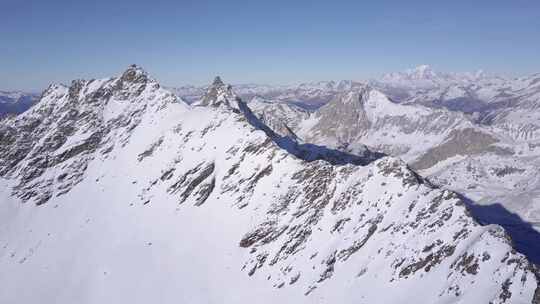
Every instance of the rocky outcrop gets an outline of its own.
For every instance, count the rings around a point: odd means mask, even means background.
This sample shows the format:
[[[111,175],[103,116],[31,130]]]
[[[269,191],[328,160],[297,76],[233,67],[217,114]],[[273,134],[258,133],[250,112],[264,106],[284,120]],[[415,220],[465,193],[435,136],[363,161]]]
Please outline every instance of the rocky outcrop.
[[[30,110],[18,116],[9,118],[0,124],[0,138],[4,144],[0,148],[0,175],[6,177],[20,177],[13,193],[25,201],[32,200],[38,204],[43,204],[52,197],[62,195],[82,180],[89,162],[98,156],[96,152],[103,147],[102,154],[107,154],[110,147],[116,144],[124,145],[129,139],[131,133],[140,121],[141,115],[149,108],[155,108],[166,102],[176,102],[176,97],[170,93],[159,89],[159,84],[152,79],[138,66],[132,65],[118,78],[98,80],[74,80],[69,87],[58,85],[52,85],[43,93],[39,102]],[[56,175],[46,174],[52,170],[57,171]]]
[[[491,135],[469,128],[468,129],[458,130],[453,130],[449,135],[448,139],[443,143],[428,150],[423,154],[412,164],[413,168],[420,170],[427,169],[451,157],[460,155],[463,156],[478,154],[493,151],[499,151],[492,145],[498,141]]]

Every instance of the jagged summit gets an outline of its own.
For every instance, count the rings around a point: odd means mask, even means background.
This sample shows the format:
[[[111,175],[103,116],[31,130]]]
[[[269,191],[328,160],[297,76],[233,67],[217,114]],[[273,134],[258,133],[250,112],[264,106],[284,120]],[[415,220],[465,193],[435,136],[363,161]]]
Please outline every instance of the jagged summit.
[[[66,167],[73,166],[72,176],[58,181],[66,191],[82,178],[82,173],[86,170],[85,165],[90,159],[85,157],[105,145],[112,133],[124,132],[127,139],[131,129],[138,125],[144,110],[162,108],[170,104],[181,104],[175,95],[163,89],[139,67],[132,65],[118,77],[88,80],[74,79],[69,86],[51,84],[43,93],[39,101],[29,110],[9,120],[9,124],[0,125],[0,137],[7,144],[0,147],[0,175],[18,173],[26,176],[18,185],[14,195],[27,200],[33,199],[38,205],[50,200],[54,187],[43,173],[47,168],[62,164]]]
[[[135,64],[132,64],[124,71],[120,77],[115,80],[113,79],[115,82],[113,89],[115,91],[122,91],[123,98],[129,98],[129,96],[137,96],[147,89],[152,90],[156,90],[160,88],[159,83],[154,79],[141,67]]]
[[[390,110],[394,105],[381,91],[368,84],[362,84],[338,94],[329,102],[316,111],[314,115],[319,115],[327,109],[330,108],[337,108],[337,113],[334,115],[339,115],[347,113],[355,113],[359,111],[365,111],[367,106],[373,111],[377,109],[380,111],[385,111]],[[361,120],[361,116],[356,118]],[[353,114],[357,116],[359,115]]]
[[[142,82],[148,80],[148,75],[146,71],[141,67],[135,64],[132,64],[128,66],[128,67],[125,71],[120,78],[120,79],[124,81],[135,82]]]
[[[233,91],[231,85],[225,84],[219,76],[216,76],[213,82],[209,87],[206,93],[200,101],[195,103],[196,106],[203,106],[218,107],[223,106],[229,109],[238,110],[238,103],[240,99]]]
[[[50,111],[54,107],[63,107],[58,101],[67,102],[82,103],[90,105],[96,105],[103,102],[102,106],[107,103],[109,99],[122,100],[128,100],[132,101],[137,100],[144,102],[148,99],[140,95],[145,92],[149,94],[154,93],[161,88],[160,84],[153,78],[141,67],[135,64],[131,64],[119,76],[100,79],[74,79],[68,84],[51,83],[39,96],[34,103],[39,106],[34,108],[38,110],[46,108]],[[174,95],[167,91],[167,94]],[[63,98],[64,95],[70,98]],[[174,99],[179,99],[175,96]]]
[[[157,81],[150,77],[146,71],[141,67],[135,64],[132,64],[125,70],[118,80],[117,85],[118,88],[126,88],[132,86],[136,92],[142,92],[148,85],[156,89],[160,87]]]
[[[213,81],[212,86],[223,86],[224,84],[224,83],[221,78],[220,76],[216,76]]]

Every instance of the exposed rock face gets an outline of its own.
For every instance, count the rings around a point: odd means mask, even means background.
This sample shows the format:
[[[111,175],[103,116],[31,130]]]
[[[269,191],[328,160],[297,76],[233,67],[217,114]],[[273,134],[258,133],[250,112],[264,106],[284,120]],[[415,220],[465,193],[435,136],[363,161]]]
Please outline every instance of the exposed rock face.
[[[479,154],[483,152],[488,152],[492,144],[498,142],[495,138],[487,134],[468,128],[469,129],[455,130],[451,132],[448,139],[443,143],[430,149],[411,165],[417,170],[428,169],[440,162],[448,159],[454,156],[463,155],[463,156],[470,155]]]
[[[412,94],[427,94],[444,86],[459,83],[471,83],[478,81],[477,93],[482,95],[487,107],[473,115],[467,115],[457,111],[450,111],[441,106],[434,106],[420,100],[411,100],[398,103],[388,98],[379,89],[388,92],[387,88],[375,83],[377,89],[366,85],[336,95],[330,102],[304,118],[299,118],[286,129],[278,128],[280,134],[293,134],[298,140],[352,153],[361,153],[367,147],[371,150],[402,158],[436,184],[453,189],[482,204],[502,203],[511,213],[516,213],[526,222],[536,225],[540,220],[540,182],[536,173],[540,163],[540,141],[537,137],[539,85],[533,77],[501,82],[484,83],[484,76],[442,75],[421,69],[407,73],[404,90]],[[277,112],[265,112],[265,121],[277,121],[303,116]],[[504,89],[508,94],[491,94],[492,88],[508,84],[509,88]],[[501,167],[517,168],[504,174],[496,174]],[[460,95],[458,91],[448,88],[448,94]],[[393,75],[398,80],[404,75]]]
[[[95,80],[74,80],[69,87],[58,85],[52,85],[44,92],[38,105],[22,115],[6,119],[0,126],[0,138],[4,144],[0,148],[0,175],[7,177],[20,176],[18,183],[14,188],[14,194],[26,201],[32,199],[38,204],[44,203],[52,197],[64,194],[71,188],[82,180],[88,163],[99,155],[105,157],[114,146],[110,138],[119,138],[121,142],[116,144],[124,145],[129,138],[131,131],[138,125],[141,116],[148,107],[155,109],[165,102],[175,101],[176,97],[169,92],[161,90],[156,82],[148,78],[147,74],[137,66],[131,66],[118,78]],[[95,152],[101,148],[100,154]]]
[[[195,105],[204,106],[208,106],[217,107],[223,105],[230,108],[232,107],[236,107],[236,104],[239,98],[234,94],[230,85],[225,85],[219,76],[217,76],[212,84],[208,89],[206,95]]]
[[[357,91],[349,92],[338,95],[329,103],[323,107],[315,114],[319,121],[308,134],[308,141],[317,137],[330,138],[335,138],[340,144],[353,142],[367,132],[371,123],[367,115],[365,107],[365,101],[369,94],[369,90],[367,87]]]
[[[398,291],[400,282],[430,277],[432,273],[445,273],[449,283],[444,287],[435,283],[429,287],[439,291],[428,302],[444,301],[467,294],[463,286],[475,285],[480,269],[486,270],[492,267],[485,264],[490,261],[496,265],[504,256],[493,257],[481,248],[504,234],[501,229],[481,227],[468,221],[463,203],[451,192],[431,189],[418,179],[399,161],[386,157],[360,171],[350,167],[333,168],[322,163],[313,163],[310,167],[297,172],[292,177],[303,185],[291,188],[273,204],[266,218],[242,239],[240,246],[252,248],[252,259],[244,266],[250,275],[268,276],[275,286],[297,285],[304,287],[306,294],[316,293],[318,288],[324,288],[328,280],[346,273],[362,282],[363,286],[375,287],[383,277]],[[388,301],[397,300],[394,295],[386,297],[380,294],[375,298]],[[389,189],[382,195],[374,193],[381,187]],[[437,232],[442,230],[450,237],[447,241]],[[326,240],[334,246],[323,245],[322,239]],[[393,187],[397,181],[401,188]],[[428,242],[423,238],[430,235]],[[307,262],[299,263],[300,259]]]
[[[304,138],[308,141],[352,151],[362,150],[363,143],[376,150],[389,154],[402,157],[408,161],[417,158],[429,149],[442,143],[453,131],[468,128],[473,128],[472,123],[466,119],[463,115],[442,110],[435,110],[420,106],[412,106],[396,104],[388,99],[385,95],[366,85],[364,88],[339,95],[329,103],[318,110],[295,130],[299,137]]]
[[[250,108],[264,124],[268,126],[277,133],[297,139],[299,138],[296,135],[293,130],[297,130],[301,122],[309,118],[310,112],[304,109],[289,103],[269,101],[256,98],[248,103]]]
[[[461,199],[451,191],[434,188],[398,159],[370,152],[356,156],[321,146],[299,142],[272,129],[222,83],[216,83],[203,103],[191,108],[162,88],[137,67],[130,67],[120,78],[74,82],[70,88],[53,87],[34,109],[8,123],[1,122],[2,138],[8,138],[10,143],[0,151],[3,166],[0,211],[0,285],[0,302],[43,302],[71,303],[74,298],[82,302],[107,302],[119,298],[131,302],[159,300],[163,302],[227,302],[250,301],[263,302],[397,303],[406,298],[418,303],[478,302],[525,303],[533,301],[538,284],[532,264],[522,255],[513,250],[508,237],[498,225],[481,226],[472,219]],[[25,198],[23,186],[32,184],[51,193],[41,206],[20,203],[26,198],[41,202],[41,196]],[[36,148],[56,161],[40,163]],[[22,283],[33,286],[33,293],[18,293]],[[64,180],[77,176],[78,181],[63,189]],[[27,138],[27,144],[21,155],[16,143],[23,144]],[[73,112],[77,120],[64,118],[69,111]],[[26,172],[38,170],[39,174],[28,177]],[[61,136],[60,141],[44,140]],[[70,167],[64,165],[79,163],[83,165]]]

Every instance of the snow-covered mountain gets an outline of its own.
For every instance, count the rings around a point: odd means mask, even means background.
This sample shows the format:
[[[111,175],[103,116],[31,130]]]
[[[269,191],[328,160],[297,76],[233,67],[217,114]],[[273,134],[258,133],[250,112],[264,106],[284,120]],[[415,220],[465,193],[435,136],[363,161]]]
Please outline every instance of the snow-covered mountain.
[[[363,148],[366,144],[379,151],[398,156],[408,161],[417,161],[424,174],[471,196],[477,200],[501,203],[532,223],[540,222],[540,197],[535,172],[538,167],[536,147],[540,138],[540,74],[513,79],[481,72],[451,73],[436,71],[426,64],[406,71],[390,73],[366,83],[372,88],[386,96],[391,102],[379,109],[380,117],[375,119],[377,126],[367,125],[370,118],[361,120],[362,112],[359,108],[335,106],[336,102],[351,92],[360,92],[365,84],[351,81],[310,83],[296,86],[250,86],[250,94],[244,95],[244,100],[264,100],[264,120],[288,124],[276,128],[307,140],[350,151]],[[306,107],[311,111],[317,111],[312,115],[304,113],[294,106],[302,103],[303,94],[297,94],[295,99],[284,98],[288,92],[306,92],[301,88],[317,88],[312,95],[320,97],[322,108]],[[478,140],[482,148],[476,152],[474,158],[468,151],[460,166],[449,160],[462,154],[460,149],[471,146],[468,142]],[[513,174],[495,175],[491,172],[506,171],[507,166]],[[450,154],[439,152],[449,146],[455,147]],[[278,110],[274,103],[287,110]],[[254,112],[261,112],[258,105]],[[395,103],[409,107],[397,107]],[[444,142],[449,143],[435,149]],[[470,130],[464,133],[458,130]],[[432,169],[426,167],[429,162]],[[475,163],[479,168],[473,169]],[[264,94],[273,91],[269,96]]]
[[[428,89],[454,85],[467,85],[471,83],[476,83],[490,79],[490,80],[499,79],[498,77],[491,77],[487,75],[482,71],[459,73],[448,73],[435,71],[430,65],[420,65],[418,67],[401,72],[394,72],[383,75],[378,81],[383,84],[398,88],[413,89],[411,88],[422,89]]]
[[[455,112],[473,113],[468,118],[474,125],[475,130],[485,135],[470,141],[463,136],[444,137],[445,144],[433,148],[423,155],[422,161],[430,160],[433,168],[422,172],[443,184],[450,185],[456,190],[467,194],[477,201],[502,203],[532,223],[540,223],[540,185],[537,180],[537,171],[540,165],[538,148],[540,144],[540,74],[514,79],[486,75],[482,73],[447,74],[434,71],[428,67],[424,66],[411,71],[390,74],[374,85],[388,94],[392,94],[393,90],[400,90],[405,98],[397,99],[400,103],[411,105],[425,105],[432,108],[444,107]],[[472,155],[464,150],[463,146],[472,147],[483,142],[483,152],[478,151]],[[437,159],[450,154],[456,155],[436,165]],[[426,164],[419,167],[426,169]]]
[[[536,140],[540,138],[540,74],[536,74],[528,77],[519,78],[510,83],[505,92],[500,94],[489,100],[489,104],[479,113],[478,118],[479,123],[495,126],[505,130],[507,135],[518,140]]]
[[[233,89],[217,78],[197,104],[189,106],[134,65],[118,77],[92,81],[76,80],[70,86],[52,85],[44,92],[40,101],[27,112],[0,122],[0,176],[0,285],[0,303],[102,303],[119,302],[142,303],[244,303],[391,303],[406,302],[423,303],[538,303],[540,295],[535,266],[512,248],[511,240],[499,225],[478,225],[457,193],[436,188],[412,171],[403,161],[364,149],[357,156],[305,141],[271,128],[281,125],[261,117],[236,95]],[[376,103],[386,102],[382,94],[364,87],[360,94],[340,100],[363,103],[366,117],[379,112]],[[275,113],[291,113],[287,108]],[[31,286],[31,292],[20,290]]]
[[[383,92],[396,102],[420,104],[437,108],[442,107],[454,111],[469,113],[474,113],[478,116],[485,116],[497,109],[507,107],[525,99],[538,98],[538,89],[537,82],[540,82],[540,74],[515,79],[487,74],[481,71],[470,73],[447,73],[435,71],[427,65],[423,65],[416,68],[402,72],[389,73],[376,80],[371,80],[370,84]]]
[[[39,94],[19,91],[0,91],[0,118],[7,115],[12,114],[17,114],[21,113],[25,111],[33,105],[39,98]]]
[[[496,110],[508,107],[523,99],[538,98],[538,85],[540,81],[540,74],[514,79],[486,73],[482,71],[458,73],[439,72],[427,65],[422,65],[405,71],[385,74],[379,78],[366,81],[353,81],[349,80],[309,82],[296,85],[275,85],[241,84],[233,85],[234,90],[243,100],[247,102],[256,97],[271,101],[287,102],[293,104],[299,105],[309,110],[314,110],[329,102],[339,94],[353,90],[358,90],[366,83],[382,92],[396,103],[419,104],[435,108],[444,108],[454,111],[470,114],[474,114],[476,118],[480,119]],[[190,103],[197,101],[205,94],[208,87],[186,86],[171,88],[177,95]]]
[[[243,100],[247,102],[257,98],[275,102],[276,101],[283,103],[295,104],[309,110],[317,108],[327,103],[338,93],[351,90],[362,86],[363,84],[359,82],[346,80],[340,81],[325,81],[304,83],[297,85],[271,85],[249,84],[238,84],[232,86],[237,95]],[[176,88],[168,88],[190,104],[201,99],[209,87],[184,86]]]
[[[492,220],[505,225],[515,235],[522,237],[524,229],[531,235],[522,240],[523,249],[540,261],[540,246],[536,245],[540,239],[534,229],[540,230],[540,187],[537,171],[540,166],[540,145],[537,118],[539,114],[538,83],[536,76],[515,80],[512,92],[520,92],[518,98],[504,102],[494,100],[490,102],[491,110],[473,115],[417,102],[395,102],[378,89],[370,85],[337,94],[330,102],[303,118],[290,114],[280,114],[269,120],[280,121],[293,121],[289,127],[300,140],[330,147],[349,152],[363,151],[367,145],[369,149],[402,158],[422,174],[437,184],[454,190],[485,206],[503,205],[508,214],[494,217],[490,208],[485,207],[478,217]],[[426,78],[437,79],[443,78],[424,68],[413,73],[407,73],[409,81]],[[296,110],[289,106],[289,111]]]

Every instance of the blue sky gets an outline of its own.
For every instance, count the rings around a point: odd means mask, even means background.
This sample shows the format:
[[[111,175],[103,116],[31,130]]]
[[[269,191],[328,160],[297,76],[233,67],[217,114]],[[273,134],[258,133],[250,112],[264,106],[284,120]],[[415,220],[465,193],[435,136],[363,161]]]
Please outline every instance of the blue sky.
[[[75,78],[97,78],[120,74],[130,63],[138,63],[165,85],[205,84],[219,73],[228,83],[292,83],[304,81],[335,79],[363,79],[377,76],[386,72],[406,69],[421,64],[430,64],[437,70],[454,71],[484,70],[509,75],[519,75],[540,72],[540,0],[414,1],[285,1],[281,0],[263,1],[152,1],[0,0],[0,89],[41,89],[53,82],[67,82]]]

